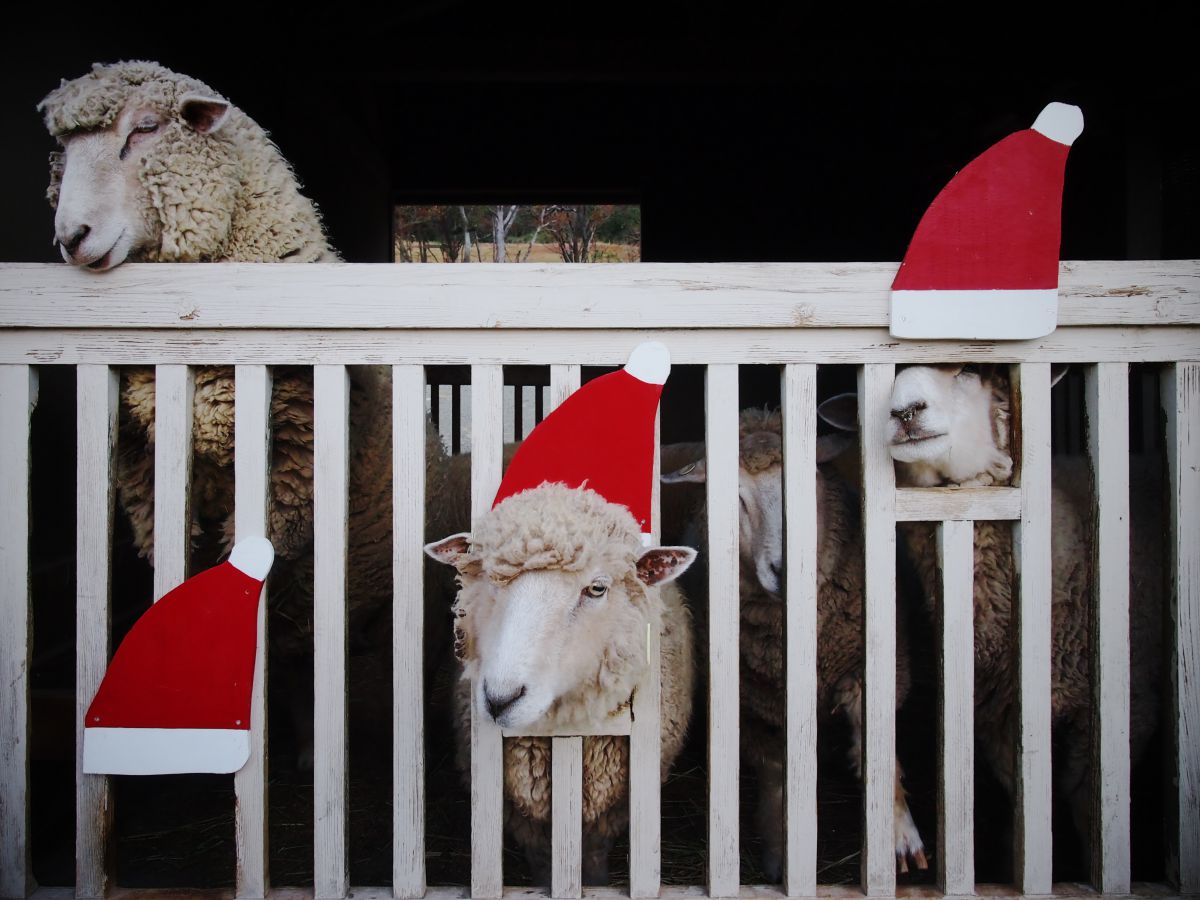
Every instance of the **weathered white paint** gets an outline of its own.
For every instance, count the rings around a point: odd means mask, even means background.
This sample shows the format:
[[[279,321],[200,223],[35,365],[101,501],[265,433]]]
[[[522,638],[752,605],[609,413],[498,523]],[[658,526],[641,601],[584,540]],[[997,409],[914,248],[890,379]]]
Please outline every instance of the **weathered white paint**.
[[[266,665],[268,588],[264,585],[258,606],[258,630],[251,704],[250,759],[233,777],[236,795],[235,824],[237,855],[237,894],[239,898],[264,898],[269,885],[267,848],[266,725]],[[244,365],[235,368],[235,539],[239,541],[248,537],[266,537],[270,435],[269,416],[272,377],[266,366]]]
[[[937,527],[938,555],[942,573],[940,668],[941,684],[939,728],[941,759],[938,787],[938,879],[940,885],[947,895],[968,895],[974,892],[974,640],[973,609],[974,527],[971,521],[943,521]]]
[[[896,493],[896,519],[901,522],[910,521],[935,522],[940,521],[1013,520],[1020,519],[1021,493],[1017,488],[998,487],[960,488],[923,487],[919,488],[897,488]]]
[[[114,506],[114,466],[117,441],[118,371],[102,365],[80,365],[77,370],[77,427],[76,680],[76,816],[75,831],[77,898],[103,898],[110,884],[106,866],[113,819],[109,777],[83,773],[84,716],[102,681],[109,660],[111,623],[111,578],[110,563]]]
[[[502,867],[502,741],[500,729],[489,717],[480,715],[476,703],[471,703],[471,898],[499,898],[503,890]],[[502,404],[503,370],[497,365],[473,365],[471,371],[471,433],[472,453],[471,492],[472,521],[477,522],[491,507],[500,484],[502,473]]]
[[[1051,619],[1051,587],[1050,370],[1046,363],[1027,363],[1016,367],[1013,418],[1018,424],[1017,437],[1020,450],[1020,486],[1022,493],[1022,518],[1015,524],[1014,553],[1019,573],[1019,601],[1016,608],[1018,642],[1019,716],[1017,743],[1014,869],[1017,886],[1025,894],[1048,894],[1052,891],[1050,649]]]
[[[1171,672],[1175,726],[1172,751],[1178,795],[1172,804],[1171,818],[1178,834],[1168,834],[1171,853],[1169,874],[1182,894],[1200,893],[1200,686],[1197,682],[1200,671],[1200,540],[1200,411],[1200,362],[1181,362],[1169,368],[1162,379],[1162,398],[1167,420],[1167,446],[1170,469],[1172,612],[1175,640]]]
[[[579,389],[581,382],[581,366],[577,364],[555,364],[550,367],[551,377],[549,405],[547,413],[558,407],[570,394]]]
[[[30,745],[29,686],[32,646],[29,557],[30,509],[30,415],[37,374],[27,365],[0,365],[0,497],[5,498],[0,513],[0,639],[0,898],[24,897],[34,885],[30,855],[29,754]]]
[[[426,891],[425,846],[424,669],[424,572],[425,440],[426,428],[424,367],[417,365],[397,365],[392,368],[393,476],[393,889],[396,898],[420,898]]]
[[[737,897],[739,882],[739,645],[739,523],[738,370],[736,365],[721,364],[708,366],[705,397],[709,590],[709,747],[709,825],[708,838],[709,894],[716,898]]]
[[[893,824],[895,761],[895,561],[896,545],[894,468],[887,449],[887,426],[895,367],[890,364],[864,365],[858,375],[859,422],[862,450],[865,589],[864,808],[864,841],[861,868],[862,890],[869,896],[893,896],[896,884]]]
[[[168,331],[133,328],[105,331],[101,338],[95,330],[16,331],[0,328],[0,363],[112,364],[183,363],[201,358],[208,363],[260,363],[274,365],[418,363],[426,364],[549,365],[560,359],[564,342],[580,365],[608,366],[647,336],[643,328],[548,333],[534,330],[489,331],[350,329],[345,330],[297,329]],[[896,341],[882,328],[806,329],[788,328],[760,329],[748,335],[744,328],[692,329],[682,315],[669,326],[674,364],[763,364],[816,363],[827,364],[967,362],[988,363],[1108,361],[1169,362],[1192,355],[1200,341],[1200,326],[1186,325],[1155,328],[1093,327],[1061,327],[1046,338],[1027,342]]]
[[[1128,894],[1130,882],[1130,623],[1129,445],[1128,367],[1121,363],[1106,363],[1086,368],[1087,443],[1096,486],[1096,529],[1094,559],[1092,714],[1092,882],[1106,894]]]
[[[158,365],[155,376],[154,481],[154,574],[153,597],[156,602],[187,578],[190,552],[190,482],[191,478],[194,381],[188,367],[183,365]]]
[[[101,278],[63,265],[7,264],[0,266],[0,320],[14,326],[197,329],[220,328],[395,328],[401,314],[404,327],[500,330],[527,328],[578,329],[712,327],[781,328],[888,327],[890,290],[897,263],[808,263],[528,265],[506,267],[382,266],[311,264],[302,267],[223,263],[217,266],[125,265]],[[1200,280],[1194,260],[1137,262],[1063,262],[1060,267],[1059,326],[1098,324],[1135,325],[1200,324]]]
[[[345,898],[348,888],[346,849],[347,770],[346,765],[346,602],[348,439],[349,380],[343,365],[321,365],[314,368],[314,777],[314,878],[316,898]]]
[[[577,898],[581,896],[582,821],[582,737],[554,737],[552,741],[552,850],[551,898]]]
[[[816,367],[811,364],[793,364],[784,369],[782,391],[783,421],[786,588],[786,744],[784,822],[785,829],[784,892],[790,897],[813,897],[816,893],[817,837],[816,769],[817,616],[817,527],[815,422],[816,418]]]

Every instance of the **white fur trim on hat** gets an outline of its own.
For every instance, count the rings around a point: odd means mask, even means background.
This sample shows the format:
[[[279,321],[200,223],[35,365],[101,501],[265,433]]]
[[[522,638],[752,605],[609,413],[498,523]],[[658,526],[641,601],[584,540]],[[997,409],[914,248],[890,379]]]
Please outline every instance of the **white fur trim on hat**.
[[[665,384],[671,368],[670,353],[665,345],[657,341],[648,341],[639,345],[633,350],[625,367],[625,371],[642,381],[651,384]]]
[[[245,729],[86,727],[84,737],[83,772],[95,774],[130,774],[229,773],[239,770],[247,761],[250,751],[250,733]]]
[[[1057,323],[1057,289],[952,290],[893,290],[890,332],[894,337],[940,339],[984,339],[1009,340],[1042,337],[1054,331]]]
[[[273,547],[270,541],[263,537],[251,537],[238,541],[233,548],[228,561],[241,572],[259,581],[264,581],[272,566],[274,557]]]
[[[1082,112],[1080,107],[1059,102],[1052,102],[1045,107],[1032,125],[1032,129],[1061,144],[1071,146],[1073,142],[1082,132],[1084,125]]]

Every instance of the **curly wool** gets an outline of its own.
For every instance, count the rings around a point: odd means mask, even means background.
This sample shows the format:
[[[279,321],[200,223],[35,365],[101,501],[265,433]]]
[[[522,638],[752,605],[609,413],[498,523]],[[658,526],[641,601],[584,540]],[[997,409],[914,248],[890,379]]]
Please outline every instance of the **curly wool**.
[[[190,95],[224,99],[204,83],[146,60],[95,65],[89,74],[64,82],[38,104],[49,132],[60,141],[75,132],[108,128],[129,104],[152,107],[164,117],[163,131],[141,162],[139,177],[147,193],[147,214],[157,218],[161,236],[158,246],[141,252],[137,259],[153,262],[240,261],[253,262],[293,261],[298,262],[333,261],[339,258],[326,239],[318,211],[312,201],[301,194],[294,173],[266,132],[243,112],[232,106],[225,124],[215,134],[203,135],[184,125],[178,113],[181,100]],[[56,207],[61,179],[61,165],[52,161],[48,200]]]

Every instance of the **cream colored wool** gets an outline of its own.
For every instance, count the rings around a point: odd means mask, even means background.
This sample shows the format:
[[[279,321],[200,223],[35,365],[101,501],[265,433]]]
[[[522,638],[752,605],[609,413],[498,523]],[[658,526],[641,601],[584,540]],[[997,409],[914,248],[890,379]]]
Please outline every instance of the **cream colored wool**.
[[[626,705],[642,673],[647,622],[661,622],[661,775],[664,779],[683,745],[691,715],[694,680],[691,617],[675,583],[650,588],[637,578],[636,563],[644,551],[639,525],[625,507],[608,502],[593,491],[568,488],[560,484],[545,484],[506,499],[481,519],[471,535],[470,552],[458,562],[461,588],[454,609],[456,617],[456,652],[463,666],[456,693],[458,763],[469,778],[470,758],[471,678],[479,667],[474,648],[475,612],[480,603],[490,603],[489,583],[507,583],[527,571],[552,568],[570,572],[605,571],[614,579],[609,598],[628,601],[608,604],[609,615],[620,617],[610,644],[573,646],[570,653],[598,661],[594,680],[555,701],[544,718],[560,728],[595,723]],[[628,740],[622,737],[585,737],[583,767],[584,872],[601,870],[612,839],[627,828]],[[522,736],[505,740],[504,779],[507,829],[532,859],[547,860],[550,847],[550,739]]]

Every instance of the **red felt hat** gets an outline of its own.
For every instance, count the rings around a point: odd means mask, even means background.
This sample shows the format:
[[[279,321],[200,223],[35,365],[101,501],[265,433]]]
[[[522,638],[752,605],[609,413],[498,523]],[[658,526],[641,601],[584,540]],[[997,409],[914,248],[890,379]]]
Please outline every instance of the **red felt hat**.
[[[262,585],[273,562],[273,546],[264,538],[250,538],[236,544],[228,561],[196,575],[166,594],[140,617],[117,650],[85,718],[83,771],[104,774],[229,773],[240,769],[248,759],[251,695],[257,640],[257,611]]]
[[[1080,108],[1053,102],[1043,110],[1031,128],[1013,134],[994,145],[959,172],[933,201],[919,224],[892,287],[890,331],[894,336],[908,338],[1025,339],[1047,335],[1056,328],[1061,202],[1065,163],[1071,145],[1084,126]]]
[[[508,497],[547,482],[592,489],[610,501],[626,506],[638,521],[647,541],[650,530],[650,512],[653,476],[655,415],[662,389],[670,371],[670,354],[660,342],[646,342],[635,348],[623,370],[594,379],[575,392],[533,430],[514,455],[495,498],[494,507]]]

